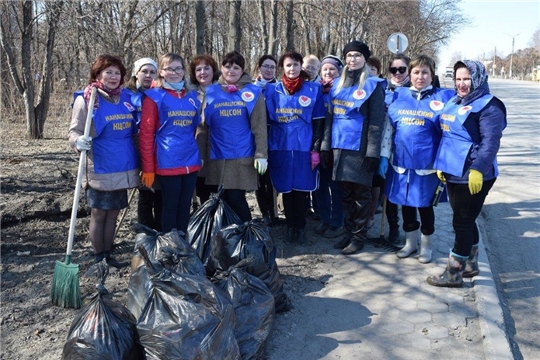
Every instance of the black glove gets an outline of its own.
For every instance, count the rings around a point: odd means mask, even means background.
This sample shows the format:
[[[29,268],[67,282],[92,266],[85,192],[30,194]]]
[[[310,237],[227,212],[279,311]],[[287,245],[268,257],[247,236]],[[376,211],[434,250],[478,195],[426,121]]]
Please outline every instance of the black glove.
[[[370,157],[366,157],[365,160],[367,170],[371,172],[377,172],[379,168],[380,159],[378,158]]]
[[[325,169],[330,168],[332,165],[332,153],[329,151],[320,151],[320,164],[324,170]]]

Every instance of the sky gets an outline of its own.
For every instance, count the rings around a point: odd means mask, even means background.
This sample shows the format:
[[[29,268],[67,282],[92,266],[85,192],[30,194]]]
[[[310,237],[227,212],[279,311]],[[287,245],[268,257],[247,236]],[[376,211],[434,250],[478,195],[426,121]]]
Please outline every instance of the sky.
[[[451,39],[448,45],[443,48],[439,56],[440,61],[438,68],[443,69],[447,66],[451,66],[452,55],[456,52],[461,52],[462,59],[481,60],[484,53],[486,58],[492,58],[495,48],[499,57],[505,57],[511,53],[512,47],[512,36],[515,40],[514,51],[529,47],[533,34],[540,26],[540,0],[527,0],[507,1],[497,0],[493,1],[473,0],[462,0],[460,6],[465,16],[471,20],[471,24],[463,27]]]

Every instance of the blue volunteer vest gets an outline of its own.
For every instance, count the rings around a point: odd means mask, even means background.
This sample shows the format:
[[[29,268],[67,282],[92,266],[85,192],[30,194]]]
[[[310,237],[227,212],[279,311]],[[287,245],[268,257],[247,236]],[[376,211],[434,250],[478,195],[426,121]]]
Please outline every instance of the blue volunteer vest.
[[[261,93],[261,89],[255,85],[249,84],[243,88],[233,93],[229,93],[223,90],[221,85],[217,84],[208,87],[206,93],[206,106],[204,110],[204,115],[205,121],[210,130],[210,159],[232,159],[250,157],[254,155],[255,151],[255,141],[250,124],[250,116]]]
[[[388,115],[391,123],[395,130],[393,142],[393,165],[403,168],[419,170],[424,169],[433,169],[433,166],[441,136],[439,117],[446,102],[455,94],[452,90],[438,89],[433,93],[419,101],[411,94],[410,88],[396,88],[393,101],[388,110]]]
[[[331,92],[331,106],[333,115],[332,138],[332,148],[359,151],[363,126],[365,120],[360,112],[360,107],[371,95],[376,88],[378,83],[384,80],[374,77],[368,77],[362,89],[355,87],[343,88],[337,93],[337,85],[340,81],[335,80]]]
[[[442,132],[442,138],[439,147],[435,163],[435,168],[449,174],[460,177],[464,175],[464,168],[467,157],[470,151],[473,146],[479,146],[473,142],[469,134],[463,124],[471,113],[476,113],[482,110],[494,96],[487,94],[464,106],[457,104],[453,101],[448,102],[441,115],[440,120]],[[496,157],[494,161],[495,176],[498,176]]]
[[[133,113],[136,109],[132,106],[130,95],[123,91],[120,96],[120,101],[117,105],[108,102],[99,95],[99,105],[93,116],[94,126],[97,135],[92,140],[92,147],[94,170],[95,174],[104,174],[129,171],[138,168],[139,164],[138,155],[132,138],[137,132],[135,120]]]
[[[200,102],[195,91],[190,91],[182,98],[177,98],[168,93],[165,90],[158,88],[146,90],[145,94],[156,103],[159,115],[159,127],[155,136],[155,142],[157,166],[158,169],[174,169],[179,167],[201,165],[200,156],[195,137],[196,128],[200,122]]]
[[[281,82],[280,83],[267,85],[266,94],[266,103],[268,112],[269,136],[268,150],[289,150],[310,151],[312,142],[313,134],[311,122],[313,118],[324,118],[325,114],[324,106],[321,99],[321,89],[320,85],[313,83],[305,82],[300,90],[296,93],[292,95],[287,95]]]
[[[133,105],[136,111],[132,114],[134,115],[137,127],[139,127],[141,114],[142,110],[142,101],[144,94],[145,93],[139,90],[135,91],[125,88],[122,90],[127,93],[130,96],[132,105]]]

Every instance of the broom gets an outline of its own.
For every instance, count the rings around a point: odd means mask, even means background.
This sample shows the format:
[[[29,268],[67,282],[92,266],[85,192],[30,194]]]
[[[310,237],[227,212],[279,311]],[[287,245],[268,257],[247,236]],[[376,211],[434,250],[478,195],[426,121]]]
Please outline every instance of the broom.
[[[81,308],[81,301],[79,287],[79,264],[71,264],[72,251],[78,207],[82,181],[82,176],[86,163],[86,150],[82,150],[80,156],[73,203],[65,262],[56,261],[51,290],[51,304],[66,308]],[[85,125],[84,134],[85,138],[89,136],[93,111],[97,90],[94,86],[92,90],[90,100],[88,106],[88,112]]]

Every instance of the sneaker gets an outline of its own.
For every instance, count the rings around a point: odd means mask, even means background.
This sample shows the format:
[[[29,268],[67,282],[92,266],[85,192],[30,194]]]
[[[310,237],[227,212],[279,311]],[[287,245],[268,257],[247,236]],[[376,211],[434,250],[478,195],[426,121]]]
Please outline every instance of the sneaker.
[[[329,238],[335,238],[343,234],[343,232],[344,228],[342,227],[330,226],[324,233],[324,237]]]
[[[315,234],[321,235],[325,234],[325,233],[330,227],[330,225],[322,222],[314,229]]]

